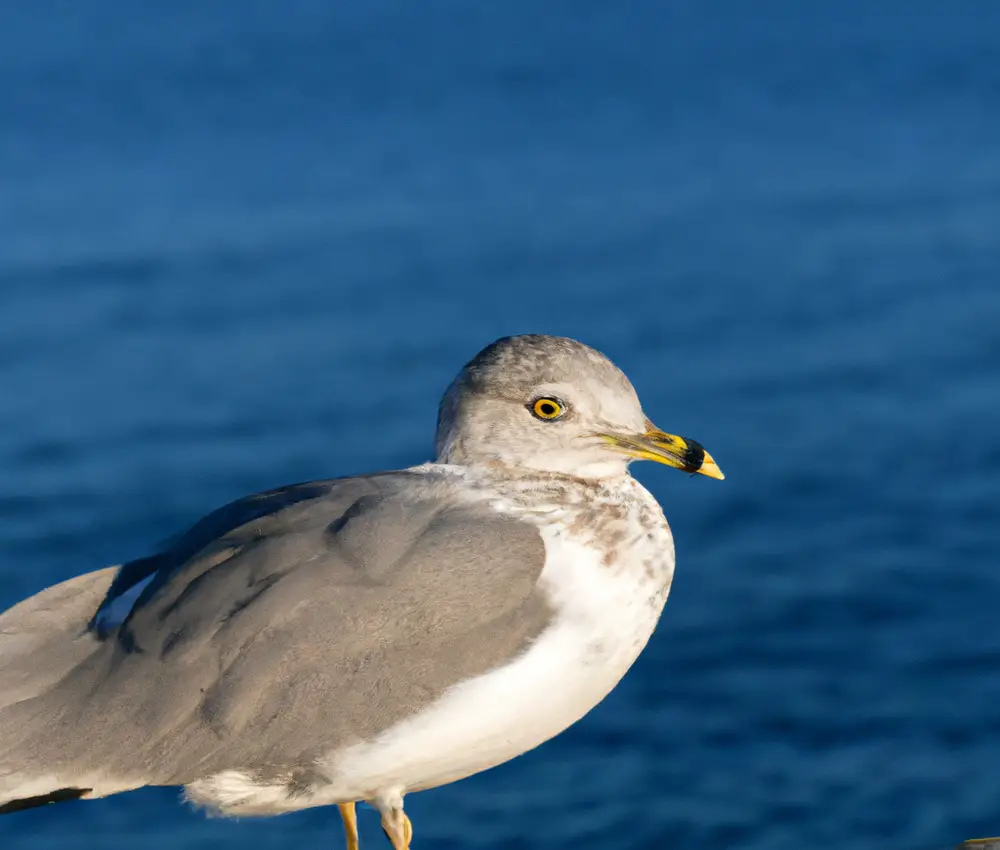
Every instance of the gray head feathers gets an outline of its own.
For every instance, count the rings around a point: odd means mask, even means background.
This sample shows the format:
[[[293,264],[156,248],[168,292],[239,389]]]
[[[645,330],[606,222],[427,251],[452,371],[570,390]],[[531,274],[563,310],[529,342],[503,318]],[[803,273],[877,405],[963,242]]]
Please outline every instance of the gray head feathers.
[[[539,335],[504,337],[484,349],[464,367],[448,389],[440,405],[436,443],[438,460],[445,463],[499,465],[527,470],[568,474],[583,477],[603,477],[624,473],[629,459],[610,448],[597,434],[611,430],[642,432],[646,421],[637,394],[626,376],[603,354],[573,339]],[[554,402],[535,410],[535,403]]]

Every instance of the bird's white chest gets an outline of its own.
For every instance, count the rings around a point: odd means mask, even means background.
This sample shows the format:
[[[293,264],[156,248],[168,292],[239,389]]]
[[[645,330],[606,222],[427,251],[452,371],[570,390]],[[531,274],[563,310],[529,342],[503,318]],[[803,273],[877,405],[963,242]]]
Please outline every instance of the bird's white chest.
[[[451,688],[433,704],[375,738],[330,755],[327,765],[334,784],[323,794],[332,799],[369,799],[386,791],[403,793],[444,784],[501,763],[534,748],[577,721],[609,693],[633,663],[651,636],[669,592],[674,559],[672,538],[665,521],[651,529],[627,525],[612,549],[595,549],[559,523],[540,527],[546,547],[546,563],[539,583],[555,609],[552,623],[521,655],[508,664]],[[609,562],[609,554],[619,558]]]

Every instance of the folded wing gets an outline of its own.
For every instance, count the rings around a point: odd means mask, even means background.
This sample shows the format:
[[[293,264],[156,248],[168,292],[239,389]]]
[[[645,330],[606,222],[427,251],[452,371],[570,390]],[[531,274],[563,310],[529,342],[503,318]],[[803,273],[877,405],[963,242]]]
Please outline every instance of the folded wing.
[[[56,672],[25,691],[27,697],[0,710],[0,804],[4,800],[3,777],[50,775],[56,785],[116,789],[147,784],[183,784],[225,769],[298,772],[337,747],[373,736],[408,713],[430,703],[454,683],[497,666],[523,650],[548,624],[550,611],[538,584],[545,551],[537,529],[461,499],[447,478],[424,474],[399,473],[298,486],[244,500],[204,519],[151,566],[122,570],[114,587],[105,571],[83,578],[78,599],[68,587],[40,617],[32,654]],[[141,582],[145,584],[121,625],[109,627],[103,642],[86,631],[78,654],[65,649],[74,642],[61,623],[80,619],[84,607],[93,615],[103,581],[110,589],[101,611]]]

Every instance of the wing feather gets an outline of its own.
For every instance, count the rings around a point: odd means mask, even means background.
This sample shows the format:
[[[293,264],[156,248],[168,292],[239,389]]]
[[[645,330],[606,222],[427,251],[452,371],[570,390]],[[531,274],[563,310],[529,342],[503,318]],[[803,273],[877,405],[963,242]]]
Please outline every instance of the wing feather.
[[[304,485],[241,501],[203,520],[164,554],[151,574],[144,565],[119,584],[118,595],[153,575],[121,627],[47,693],[0,716],[0,741],[9,722],[28,735],[6,758],[0,751],[0,773],[20,752],[61,764],[76,774],[97,771],[147,784],[180,784],[226,769],[295,770],[346,742],[368,738],[436,698],[457,682],[496,667],[523,650],[550,621],[549,604],[536,585],[544,563],[544,546],[536,528],[462,499],[451,478],[401,473]]]

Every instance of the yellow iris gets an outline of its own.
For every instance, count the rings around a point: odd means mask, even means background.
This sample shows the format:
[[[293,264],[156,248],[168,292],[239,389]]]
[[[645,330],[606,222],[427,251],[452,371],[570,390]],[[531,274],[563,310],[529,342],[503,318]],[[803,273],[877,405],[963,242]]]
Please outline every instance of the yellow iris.
[[[544,397],[534,401],[531,408],[534,415],[539,418],[545,420],[552,420],[558,418],[563,414],[564,410],[562,403],[555,399]]]

